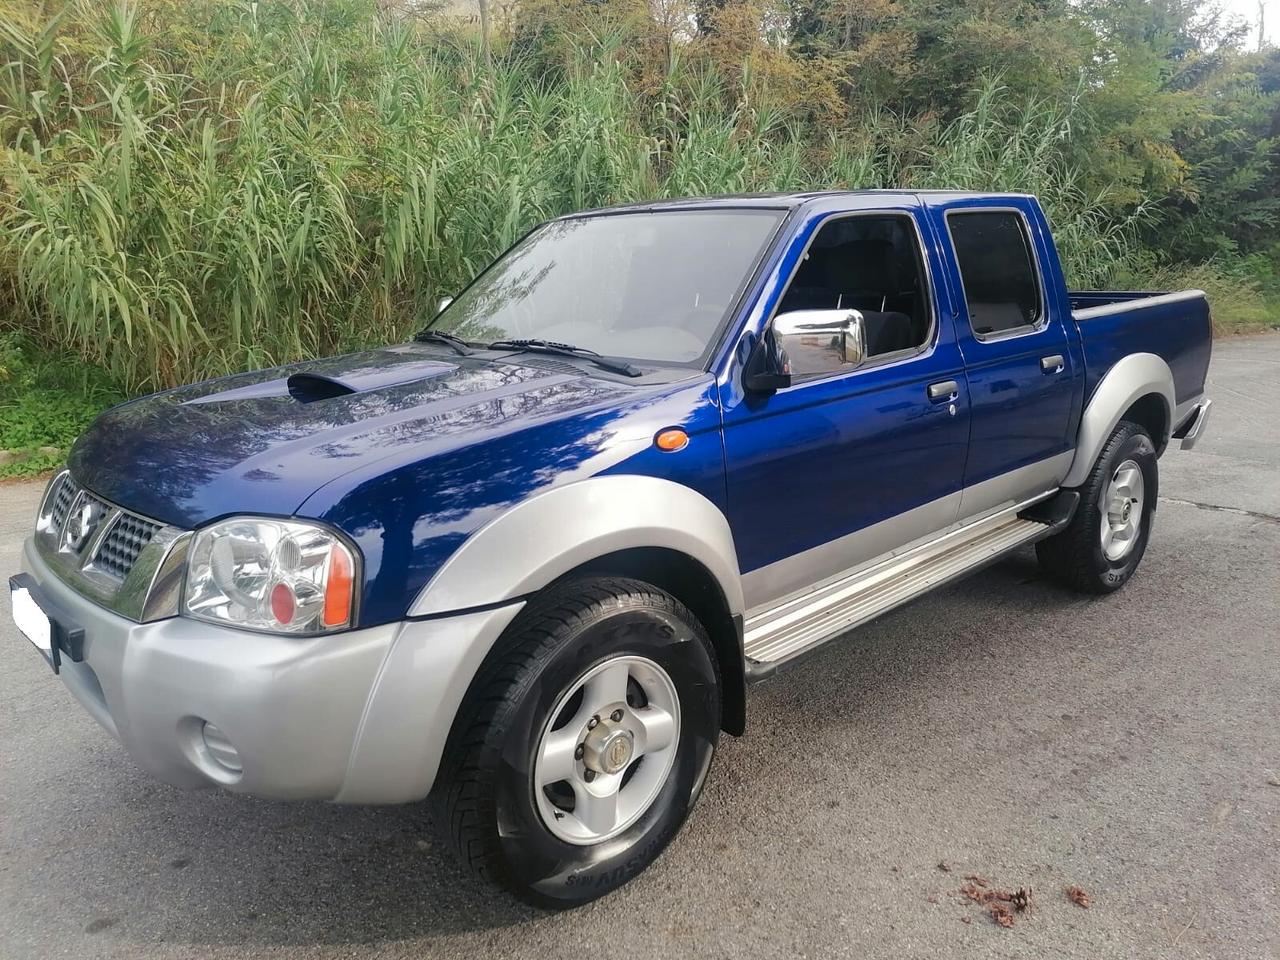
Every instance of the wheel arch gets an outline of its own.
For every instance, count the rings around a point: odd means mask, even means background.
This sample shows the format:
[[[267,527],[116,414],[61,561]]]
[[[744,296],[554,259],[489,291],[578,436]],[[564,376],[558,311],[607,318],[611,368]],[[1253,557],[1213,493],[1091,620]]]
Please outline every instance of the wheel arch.
[[[726,518],[717,506],[692,488],[660,478],[622,475],[593,478],[554,489],[517,504],[470,537],[436,573],[413,601],[409,616],[433,616],[525,598],[573,576],[624,575],[650,582],[682,601],[702,622],[714,644],[721,669],[723,687],[723,729],[739,735],[745,726],[745,684],[741,632],[745,606],[733,538]]]
[[[1075,456],[1062,487],[1078,487],[1084,482],[1107,440],[1121,420],[1133,419],[1149,431],[1158,451],[1163,451],[1168,441],[1175,405],[1174,381],[1171,370],[1161,357],[1147,353],[1136,353],[1122,358],[1104,376],[1086,405],[1078,435]]]
[[[1158,455],[1162,453],[1167,445],[1171,430],[1171,408],[1158,393],[1148,393],[1136,400],[1121,414],[1119,421],[1130,421],[1138,424],[1146,430],[1156,447]]]
[[[722,715],[721,728],[728,733],[739,736],[745,731],[746,713],[746,683],[743,647],[743,616],[731,612],[723,591],[710,570],[690,556],[668,548],[654,547],[638,547],[618,551],[593,559],[566,573],[556,582],[565,582],[579,577],[620,576],[647,582],[669,594],[688,607],[707,631],[716,654],[721,678]]]

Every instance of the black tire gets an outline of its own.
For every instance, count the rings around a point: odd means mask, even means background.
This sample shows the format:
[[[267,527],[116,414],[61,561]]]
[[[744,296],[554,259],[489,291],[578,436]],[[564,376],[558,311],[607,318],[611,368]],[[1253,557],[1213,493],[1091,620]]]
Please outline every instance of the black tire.
[[[1130,579],[1141,561],[1151,534],[1158,495],[1158,461],[1154,442],[1143,427],[1130,421],[1121,421],[1105,444],[1085,483],[1079,489],[1081,500],[1071,523],[1062,532],[1037,543],[1037,555],[1042,568],[1055,580],[1078,591],[1093,594],[1107,594],[1119,589]],[[1103,501],[1116,470],[1128,462],[1136,464],[1141,471],[1143,483],[1141,510],[1137,534],[1132,545],[1122,557],[1109,559],[1103,548],[1102,531],[1104,511]]]
[[[721,699],[717,659],[704,629],[683,604],[652,585],[629,579],[601,578],[565,583],[530,603],[487,659],[473,682],[452,730],[430,800],[433,824],[471,872],[540,908],[563,909],[587,903],[623,885],[654,861],[678,832],[698,798],[717,744],[721,718]],[[597,665],[621,655],[641,657],[662,666],[678,697],[679,719],[674,760],[655,798],[635,822],[617,835],[594,845],[578,845],[558,838],[545,826],[535,793],[534,766],[540,740],[563,693]]]

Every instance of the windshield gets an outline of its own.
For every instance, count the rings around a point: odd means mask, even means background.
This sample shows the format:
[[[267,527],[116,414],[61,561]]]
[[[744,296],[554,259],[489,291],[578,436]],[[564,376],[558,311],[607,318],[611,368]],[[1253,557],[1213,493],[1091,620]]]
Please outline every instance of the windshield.
[[[555,220],[532,233],[484,273],[430,324],[430,329],[454,334],[471,343],[531,338],[564,343],[610,355],[658,362],[691,363],[704,357],[766,243],[784,214],[776,210],[642,212]]]

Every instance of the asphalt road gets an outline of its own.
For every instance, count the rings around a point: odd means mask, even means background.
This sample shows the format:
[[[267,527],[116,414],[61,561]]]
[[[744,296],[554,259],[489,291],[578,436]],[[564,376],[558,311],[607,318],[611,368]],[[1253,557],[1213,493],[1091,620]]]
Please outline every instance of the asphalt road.
[[[629,957],[1280,957],[1280,425],[1274,400],[1280,377],[1280,335],[1218,343],[1210,377],[1216,405],[1210,432],[1194,452],[1166,455],[1155,536],[1138,575],[1120,595],[1092,601],[1049,586],[1027,553],[881,620],[754,691],[748,736],[724,742],[700,806],[683,833],[655,866],[624,890],[576,913],[542,916],[480,890],[430,843],[421,809],[271,804],[219,793],[184,793],[149,780],[81,710],[4,617],[0,629],[0,957]],[[966,873],[1033,890],[1034,910],[1005,930],[957,893]],[[0,570],[13,570],[38,490],[27,485],[0,487]],[[1093,900],[1086,910],[1066,900],[1066,886],[1079,884]]]

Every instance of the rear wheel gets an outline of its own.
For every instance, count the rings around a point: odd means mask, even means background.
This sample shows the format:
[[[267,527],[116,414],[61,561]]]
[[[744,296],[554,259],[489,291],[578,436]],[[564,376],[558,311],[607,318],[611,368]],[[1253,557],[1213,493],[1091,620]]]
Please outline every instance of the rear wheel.
[[[1084,485],[1080,489],[1081,501],[1068,528],[1036,545],[1041,566],[1055,579],[1082,592],[1101,594],[1117,590],[1129,580],[1143,557],[1151,531],[1158,490],[1158,463],[1154,443],[1142,426],[1122,420],[1108,440]]]
[[[531,603],[476,679],[452,732],[432,799],[433,819],[446,840],[476,874],[541,907],[562,908],[588,902],[624,884],[656,858],[680,828],[699,795],[716,746],[720,722],[720,692],[715,655],[703,628],[682,604],[651,585],[624,579],[596,579],[568,584]]]

